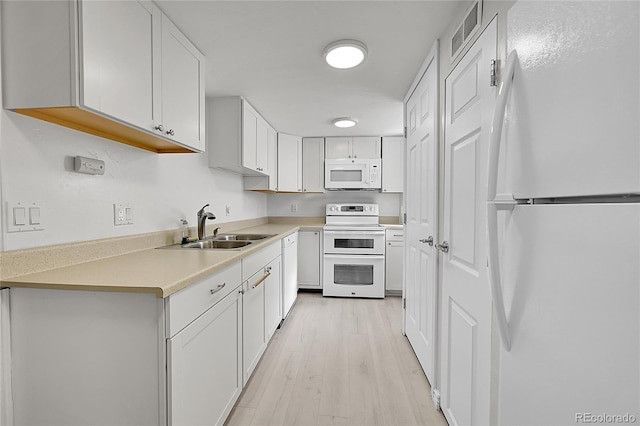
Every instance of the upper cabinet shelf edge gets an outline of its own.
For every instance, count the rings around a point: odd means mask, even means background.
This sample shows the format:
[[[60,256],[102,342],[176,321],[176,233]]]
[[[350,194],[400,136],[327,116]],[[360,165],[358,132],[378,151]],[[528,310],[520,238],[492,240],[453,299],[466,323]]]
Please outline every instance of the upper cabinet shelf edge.
[[[201,152],[205,147],[204,92],[204,57],[151,1],[117,2],[70,0],[66,1],[30,1],[2,2],[3,106],[19,113],[112,140],[158,153]]]

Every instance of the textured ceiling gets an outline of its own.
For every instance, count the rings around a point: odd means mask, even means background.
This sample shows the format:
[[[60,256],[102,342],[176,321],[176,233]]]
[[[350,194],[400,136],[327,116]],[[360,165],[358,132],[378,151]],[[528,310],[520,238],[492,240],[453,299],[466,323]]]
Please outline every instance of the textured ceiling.
[[[397,135],[403,132],[402,101],[418,70],[437,37],[447,28],[460,3],[456,1],[269,1],[160,0],[156,3],[206,56],[206,96],[242,95],[279,131],[304,136],[361,135]],[[333,69],[324,63],[321,53],[327,44],[340,39],[355,39],[366,43],[369,53],[367,60],[358,67],[348,70]],[[337,129],[331,125],[331,120],[343,116],[355,117],[360,124],[352,129]]]

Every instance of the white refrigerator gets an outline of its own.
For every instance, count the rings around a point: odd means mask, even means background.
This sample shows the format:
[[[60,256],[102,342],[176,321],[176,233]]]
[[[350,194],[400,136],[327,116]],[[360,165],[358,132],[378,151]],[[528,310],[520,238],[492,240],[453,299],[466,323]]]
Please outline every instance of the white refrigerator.
[[[502,73],[491,136],[488,181],[488,216],[489,268],[496,328],[492,396],[492,425],[563,425],[589,423],[640,423],[640,66],[640,2],[634,1],[518,1],[507,14],[507,61]]]

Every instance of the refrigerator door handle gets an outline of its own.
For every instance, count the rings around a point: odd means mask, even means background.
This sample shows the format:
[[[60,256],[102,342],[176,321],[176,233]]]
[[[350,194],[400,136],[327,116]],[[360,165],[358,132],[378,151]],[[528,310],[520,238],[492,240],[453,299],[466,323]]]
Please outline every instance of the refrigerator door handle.
[[[496,198],[497,186],[498,164],[502,131],[508,98],[513,82],[515,62],[517,58],[517,54],[515,50],[508,57],[503,80],[499,92],[492,123],[490,136],[487,181],[487,220],[488,242],[488,275],[490,283],[492,299],[500,334],[504,349],[508,352],[511,348],[511,340],[504,302],[500,273],[497,215],[499,210],[513,209],[516,203],[513,197],[502,197]]]

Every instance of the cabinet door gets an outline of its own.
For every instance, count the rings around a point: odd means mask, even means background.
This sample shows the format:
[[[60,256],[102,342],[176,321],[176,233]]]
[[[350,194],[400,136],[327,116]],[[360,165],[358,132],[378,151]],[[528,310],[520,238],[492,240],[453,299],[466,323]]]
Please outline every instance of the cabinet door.
[[[279,256],[271,262],[267,267],[269,270],[270,275],[265,281],[265,326],[266,342],[268,343],[279,324],[282,318],[281,309],[281,257]]]
[[[161,35],[161,80],[160,80],[162,107],[161,118],[156,118],[156,122],[163,126],[164,135],[176,141],[202,151],[205,147],[204,102],[204,57],[166,16],[162,14]]]
[[[177,425],[198,424],[206,425],[222,424],[228,415],[242,390],[242,360],[241,355],[242,323],[242,304],[238,288],[175,336],[168,340],[168,402],[169,424]]]
[[[257,365],[266,347],[265,330],[265,281],[261,281],[265,274],[262,270],[255,274],[244,284],[243,307],[243,319],[242,323],[243,331],[242,335],[243,349],[243,383],[246,383]]]
[[[301,168],[302,156],[302,137],[280,133],[278,135],[278,191],[291,192],[302,192],[302,172]]]
[[[298,281],[298,288],[322,289],[322,285],[320,277],[321,250],[320,249],[320,231],[299,231],[298,236],[298,267],[297,271]]]
[[[256,112],[243,100],[242,119],[242,166],[253,170],[257,170],[257,129],[258,117]]]
[[[349,137],[327,137],[325,141],[325,157],[328,159],[338,159],[351,158],[351,144],[353,138]]]
[[[352,154],[353,158],[358,158],[377,159],[381,158],[381,137],[354,137],[352,143]]]
[[[256,170],[268,174],[269,170],[268,159],[268,124],[261,117],[257,119],[256,132]]]
[[[268,149],[267,153],[268,163],[268,171],[269,175],[268,184],[268,189],[272,191],[276,191],[277,189],[278,170],[277,155],[278,150],[277,145],[277,132],[271,127],[269,127],[267,136],[268,138]]]
[[[153,7],[149,1],[83,1],[79,3],[81,9],[80,28],[82,40],[81,61],[82,74],[84,78],[82,82],[82,102],[85,106],[146,130],[153,130],[153,86],[152,29]]]
[[[403,255],[404,243],[401,241],[387,241],[385,260],[385,290],[398,291],[403,291]]]
[[[382,192],[395,192],[402,193],[404,188],[403,182],[404,176],[404,137],[384,137],[382,140]]]
[[[303,138],[302,147],[302,166],[303,178],[302,180],[303,192],[324,192],[324,138]]]

